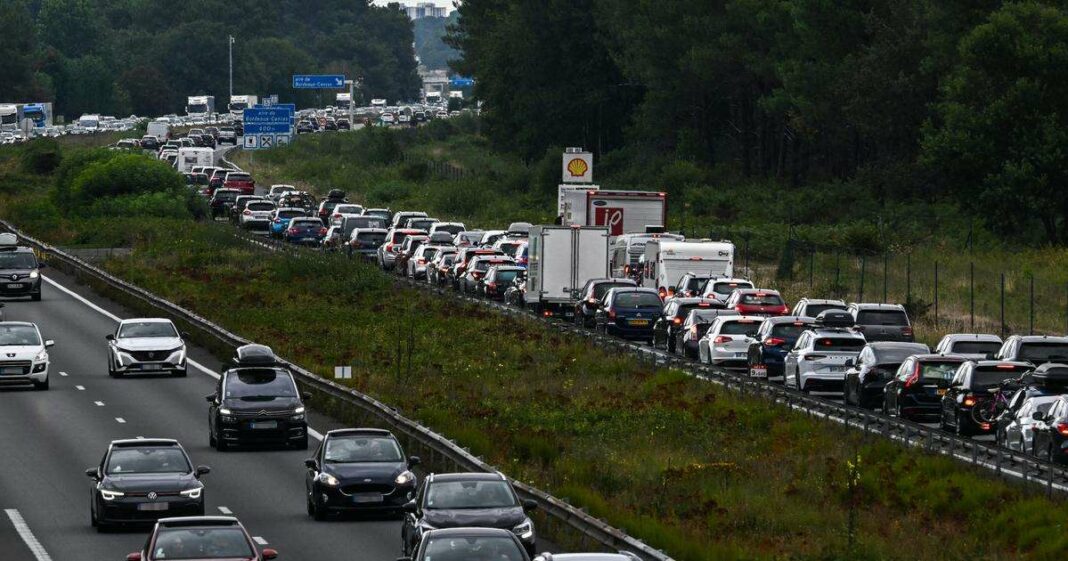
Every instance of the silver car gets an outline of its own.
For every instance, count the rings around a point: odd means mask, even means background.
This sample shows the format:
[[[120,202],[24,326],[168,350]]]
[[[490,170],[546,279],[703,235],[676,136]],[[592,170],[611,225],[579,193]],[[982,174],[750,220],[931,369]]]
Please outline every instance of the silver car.
[[[747,357],[750,344],[755,341],[755,336],[765,318],[758,316],[739,315],[733,316],[717,317],[712,323],[705,334],[698,342],[699,359],[701,363],[727,367],[744,367],[747,363]]]
[[[934,349],[934,353],[938,354],[957,355],[965,357],[971,360],[987,360],[999,351],[1003,342],[999,336],[991,334],[965,333],[946,334]]]
[[[170,320],[154,318],[124,319],[119,325],[114,334],[107,335],[108,345],[108,371],[110,376],[117,377],[124,374],[167,373],[182,377],[187,373],[186,345],[177,329]]]
[[[750,289],[755,288],[752,282],[746,279],[738,278],[715,278],[709,280],[706,284],[701,297],[706,298],[714,298],[724,303],[736,289]]]
[[[841,328],[817,328],[803,332],[784,360],[784,384],[788,387],[794,387],[803,392],[824,391],[841,393],[844,389],[845,375],[867,342],[863,335],[852,330]]]
[[[1047,414],[1055,402],[1059,399],[1059,395],[1043,396],[1038,396],[1027,398],[1021,395],[1020,398],[1025,400],[1013,417],[996,438],[1002,445],[1012,450],[1029,454],[1033,454],[1033,441],[1035,424],[1039,422],[1033,418],[1035,412]]]

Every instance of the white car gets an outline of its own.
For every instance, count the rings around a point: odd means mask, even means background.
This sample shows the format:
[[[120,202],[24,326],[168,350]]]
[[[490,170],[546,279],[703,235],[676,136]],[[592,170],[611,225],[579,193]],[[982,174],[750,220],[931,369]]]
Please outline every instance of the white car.
[[[698,342],[698,351],[700,363],[726,367],[741,367],[746,366],[749,346],[755,339],[756,334],[765,318],[757,316],[737,315],[716,317],[705,334]]]
[[[1037,396],[1028,398],[1023,395],[1024,391],[1013,399],[1023,399],[1024,401],[1009,422],[1003,429],[1001,433],[996,435],[997,441],[1007,448],[1019,452],[1029,454],[1033,454],[1033,441],[1035,424],[1039,422],[1033,418],[1035,412],[1048,413],[1055,402],[1060,398],[1056,395],[1046,396]],[[1014,404],[1009,404],[1011,409]]]
[[[364,207],[358,204],[344,203],[336,205],[331,213],[329,225],[332,226],[340,226],[346,216],[361,216],[363,213]]]
[[[255,200],[247,203],[244,210],[238,217],[240,226],[245,229],[251,229],[258,228],[266,230],[269,226],[272,220],[276,205],[272,202],[264,200]]]
[[[108,371],[110,376],[115,377],[130,373],[170,373],[181,378],[187,374],[186,345],[174,324],[169,319],[150,318],[124,319],[119,325],[114,334],[107,335],[108,345]]]
[[[4,353],[0,362],[0,385],[23,385],[30,382],[35,390],[47,390],[49,386],[49,357],[47,349],[55,345],[53,341],[43,339],[36,324],[25,322],[5,321],[0,323],[0,353]]]
[[[784,360],[784,385],[796,388],[803,392],[818,391],[843,392],[846,373],[867,343],[865,337],[859,333],[846,328],[816,328],[803,332]]]
[[[736,278],[715,278],[708,281],[701,296],[703,298],[714,298],[724,303],[736,289],[750,289],[755,288],[752,282],[746,279]]]
[[[268,192],[268,198],[276,203],[285,193],[292,192],[298,192],[295,186],[283,184],[277,184],[271,186]]]
[[[957,333],[945,335],[934,349],[934,354],[942,354],[962,356],[971,360],[987,360],[1000,351],[1003,341],[999,336],[991,334],[970,334]]]

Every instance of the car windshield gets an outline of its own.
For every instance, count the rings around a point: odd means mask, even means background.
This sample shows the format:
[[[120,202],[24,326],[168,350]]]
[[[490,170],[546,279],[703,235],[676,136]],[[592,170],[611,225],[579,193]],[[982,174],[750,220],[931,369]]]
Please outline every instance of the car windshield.
[[[380,245],[384,242],[386,235],[385,233],[377,232],[362,232],[357,235],[357,240],[363,243],[368,243]]]
[[[334,208],[335,213],[342,214],[358,214],[362,212],[362,207],[355,205],[338,205]]]
[[[1002,343],[994,342],[958,341],[951,346],[951,353],[962,354],[989,355],[999,352]]]
[[[393,463],[402,462],[402,454],[395,440],[389,437],[350,435],[348,436],[332,436],[327,440],[324,456],[325,462],[338,463],[387,462]]]
[[[136,448],[114,448],[109,456],[106,471],[107,475],[122,474],[147,473],[188,473],[192,470],[184,453],[176,447],[138,447]]]
[[[251,370],[247,371],[240,371],[233,375],[227,376],[224,398],[229,399],[235,398],[240,399],[287,397],[297,397],[295,384],[289,374],[274,370]]]
[[[515,270],[505,270],[503,271],[498,271],[496,275],[496,282],[501,283],[510,283],[515,279],[519,272]]]
[[[238,527],[216,528],[194,527],[196,528],[162,529],[158,534],[152,548],[153,558],[162,560],[213,559],[252,558],[256,556],[243,531]]]
[[[373,216],[382,218],[388,220],[391,214],[387,211],[372,210],[370,211],[365,211],[365,216]]]
[[[789,322],[785,323],[776,324],[772,327],[771,334],[774,337],[789,339],[797,339],[803,331],[810,326],[809,324],[801,322]]]
[[[903,311],[897,310],[863,310],[858,313],[856,324],[861,325],[892,326],[905,326],[909,325],[907,317]]]
[[[972,374],[971,389],[981,389],[992,388],[1004,381],[1019,378],[1023,371],[1016,368],[994,369],[981,368],[976,368]]]
[[[0,269],[32,269],[37,268],[37,262],[35,257],[32,253],[24,252],[16,253],[0,253]]]
[[[427,561],[522,561],[525,557],[513,540],[507,537],[487,536],[467,537],[457,536],[455,537],[441,537],[428,540],[422,560]]]
[[[828,310],[834,310],[845,311],[846,307],[832,304],[810,304],[805,307],[805,315],[808,317],[816,317],[821,313]]]
[[[742,294],[740,297],[740,303],[745,305],[768,306],[779,306],[784,303],[782,299],[779,295],[771,293],[754,293],[752,294]]]
[[[464,227],[460,225],[437,225],[434,231],[441,232],[447,232],[454,235],[464,231]]]
[[[717,282],[713,284],[712,291],[716,293],[729,296],[737,289],[752,288],[752,283],[726,282]]]
[[[1068,359],[1068,344],[1051,342],[1049,343],[1022,343],[1018,359],[1020,360],[1033,362],[1040,361],[1063,360]]]
[[[25,325],[0,325],[0,346],[37,346],[41,345],[41,341],[37,331],[33,326]]]
[[[617,309],[626,309],[649,308],[653,307],[660,308],[662,303],[658,295],[654,293],[646,292],[623,292],[615,295],[613,303],[613,307]]]
[[[709,278],[692,277],[687,280],[685,286],[678,287],[680,291],[691,291],[699,293],[703,291],[709,282]]]
[[[732,321],[724,322],[720,328],[719,333],[725,335],[745,335],[749,337],[754,337],[759,327],[759,323],[755,321],[750,321]]]
[[[502,262],[486,261],[479,260],[475,264],[472,270],[479,271],[487,271],[490,267],[499,265],[503,264]]]
[[[860,339],[837,337],[823,337],[815,340],[813,347],[816,351],[842,351],[859,352],[866,344],[865,340]]]
[[[427,490],[426,509],[476,509],[501,508],[518,506],[517,499],[506,481],[498,480],[494,481],[434,481]]]
[[[313,228],[318,229],[322,227],[322,222],[316,219],[308,219],[304,220],[300,219],[293,219],[291,222],[291,227],[298,228]]]
[[[220,201],[232,201],[236,200],[237,196],[237,192],[221,192],[217,191],[214,196],[214,199]]]
[[[914,347],[886,348],[876,349],[875,354],[876,362],[881,365],[892,364],[900,365],[904,360],[913,355],[927,353],[928,349],[921,345]]]
[[[920,376],[923,380],[946,381],[951,380],[960,366],[960,362],[925,362],[920,364]]]
[[[252,178],[247,174],[243,173],[228,173],[226,177],[226,181],[248,181]]]
[[[119,329],[118,338],[170,338],[179,337],[174,327],[170,322],[128,322],[122,324]]]
[[[255,211],[270,211],[275,209],[274,203],[264,202],[249,202],[246,207],[248,210]]]
[[[621,287],[633,287],[634,285],[630,283],[621,283],[605,282],[594,285],[593,290],[593,297],[599,300],[603,298],[606,293],[612,288]]]
[[[276,217],[284,219],[289,219],[305,215],[304,211],[296,210],[287,210],[283,211],[279,211]]]

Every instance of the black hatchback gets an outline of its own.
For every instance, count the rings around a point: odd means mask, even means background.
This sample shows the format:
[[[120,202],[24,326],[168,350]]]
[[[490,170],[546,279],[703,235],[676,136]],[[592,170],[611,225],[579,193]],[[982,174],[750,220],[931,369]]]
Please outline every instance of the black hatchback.
[[[994,427],[993,418],[987,423],[981,420],[988,415],[979,414],[988,408],[991,400],[998,399],[998,389],[1002,390],[1010,395],[1017,390],[1024,375],[1034,370],[1032,364],[1016,361],[980,361],[976,362],[965,362],[957,371],[941,401],[941,427],[946,430],[954,430],[959,436],[993,432]]]
[[[42,284],[40,270],[45,265],[37,260],[36,256],[31,248],[18,246],[0,246],[0,296],[29,296],[34,301],[41,301],[41,288]]]
[[[397,512],[413,498],[418,479],[410,469],[421,462],[416,456],[405,458],[402,447],[391,432],[382,429],[360,428],[332,430],[326,434],[314,457],[305,460],[307,505],[308,514],[317,520],[324,520],[331,512],[358,511],[374,511]]]
[[[942,396],[946,394],[953,378],[959,367],[968,359],[964,357],[952,355],[922,354],[909,357],[899,366],[883,389],[883,412],[908,420],[920,422],[933,420],[940,416]]]

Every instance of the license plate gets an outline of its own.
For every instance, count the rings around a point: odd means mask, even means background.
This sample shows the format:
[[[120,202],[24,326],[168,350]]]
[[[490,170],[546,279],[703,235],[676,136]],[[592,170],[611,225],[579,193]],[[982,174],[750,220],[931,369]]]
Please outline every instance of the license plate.
[[[5,288],[12,289],[18,289],[22,288],[23,285],[20,283],[7,283]]]
[[[629,325],[634,326],[646,326],[649,324],[649,320],[639,319],[641,320],[629,320]]]
[[[938,388],[937,393],[939,396],[943,396],[947,393],[947,389],[939,389]]]
[[[15,375],[22,374],[25,370],[21,367],[4,367],[0,369],[0,374],[9,375]]]
[[[383,495],[379,493],[360,493],[352,495],[353,503],[359,503],[363,504],[372,503],[380,503],[384,501]]]
[[[161,365],[157,364],[143,364],[142,367],[143,370],[159,370],[161,369]]]
[[[163,502],[157,503],[140,503],[137,507],[139,511],[166,511],[169,507],[169,503]]]
[[[278,425],[277,421],[267,421],[251,422],[249,426],[253,429],[277,429]]]

